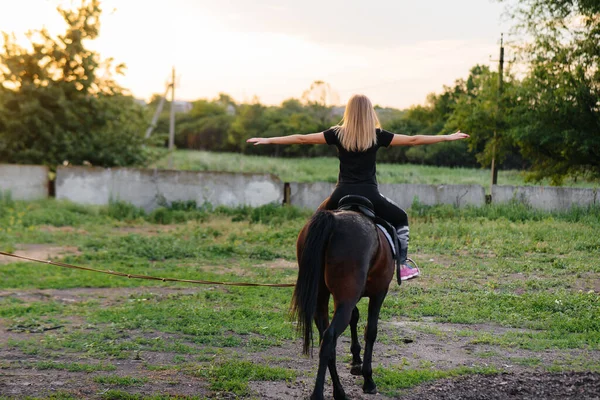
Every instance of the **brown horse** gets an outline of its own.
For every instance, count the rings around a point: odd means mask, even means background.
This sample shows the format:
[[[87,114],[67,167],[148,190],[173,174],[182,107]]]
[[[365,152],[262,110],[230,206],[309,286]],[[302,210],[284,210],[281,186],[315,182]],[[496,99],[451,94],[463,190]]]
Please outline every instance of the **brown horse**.
[[[385,298],[394,273],[394,262],[391,248],[385,237],[370,219],[355,211],[329,211],[321,210],[316,212],[300,232],[297,243],[297,252],[299,271],[291,306],[292,314],[298,323],[298,329],[303,336],[303,353],[308,354],[312,348],[312,324],[313,318],[318,329],[320,340],[319,365],[316,382],[311,399],[322,399],[326,371],[329,366],[333,387],[334,399],[339,400],[347,398],[341,385],[336,368],[336,346],[338,338],[349,324],[351,331],[352,374],[364,376],[363,392],[373,394],[378,392],[372,377],[372,352],[377,333],[377,327],[380,309]],[[364,362],[361,361],[357,330],[359,312],[356,306],[362,297],[369,297],[368,318],[365,334]],[[334,306],[333,318],[329,324],[329,296],[333,294]]]

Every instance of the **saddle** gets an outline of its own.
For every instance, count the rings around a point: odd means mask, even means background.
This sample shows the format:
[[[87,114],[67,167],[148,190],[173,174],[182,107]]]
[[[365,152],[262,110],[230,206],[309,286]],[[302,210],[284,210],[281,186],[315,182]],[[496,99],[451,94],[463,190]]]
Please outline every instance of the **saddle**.
[[[382,228],[383,232],[387,233],[387,237],[391,242],[393,257],[395,259],[397,280],[398,284],[401,284],[400,268],[401,268],[399,253],[400,251],[400,244],[396,230],[390,223],[375,214],[373,203],[364,196],[356,195],[346,195],[340,199],[338,206],[338,210],[348,210],[360,213],[372,220],[375,224]]]

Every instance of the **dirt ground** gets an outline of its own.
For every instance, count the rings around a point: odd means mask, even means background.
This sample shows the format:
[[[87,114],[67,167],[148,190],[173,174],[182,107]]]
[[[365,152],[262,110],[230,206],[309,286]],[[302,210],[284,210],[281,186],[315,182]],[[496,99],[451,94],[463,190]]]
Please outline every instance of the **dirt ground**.
[[[529,400],[546,399],[600,399],[600,374],[594,373],[584,373],[564,372],[562,373],[548,373],[544,374],[536,373],[502,374],[487,376],[475,375],[451,380],[445,379],[429,384],[425,384],[412,390],[401,398],[405,400],[422,400],[426,399],[453,400],[494,400],[517,399]]]
[[[579,360],[600,364],[600,352],[584,350],[551,350],[536,352],[515,348],[501,348],[480,344],[472,344],[470,338],[456,333],[467,328],[473,331],[503,333],[512,329],[483,324],[466,326],[433,322],[390,321],[380,323],[380,339],[375,346],[374,365],[386,367],[406,365],[412,368],[432,366],[438,369],[479,366],[492,366],[508,372],[494,375],[474,375],[425,383],[401,393],[399,398],[408,400],[455,399],[600,399],[600,374],[591,372],[545,373],[540,366]],[[169,394],[221,398],[234,398],[235,396],[209,391],[205,380],[173,369],[150,371],[144,365],[173,365],[173,358],[182,354],[146,351],[140,352],[133,360],[107,360],[116,367],[116,371],[72,372],[54,369],[38,370],[30,367],[33,362],[48,361],[70,363],[76,362],[89,364],[102,361],[67,353],[56,353],[51,357],[26,353],[6,345],[10,339],[19,340],[34,338],[41,340],[53,331],[43,331],[36,333],[9,330],[4,320],[0,319],[0,395],[10,398],[44,397],[61,390],[81,399],[100,399],[107,390],[107,386],[93,381],[93,376],[112,375],[149,378],[143,385],[118,387],[118,390],[145,395]],[[300,356],[300,341],[290,341],[280,346],[272,347],[262,352],[250,353],[244,348],[230,348],[228,354],[260,363],[292,369],[299,374],[295,382],[250,382],[253,398],[288,400],[309,397],[314,382],[317,360]],[[115,304],[137,293],[153,293],[160,296],[193,293],[197,288],[131,288],[48,290],[0,290],[0,297],[10,296],[24,300],[51,300],[70,303],[99,298],[103,306]],[[338,345],[338,368],[347,396],[352,399],[390,399],[382,394],[364,395],[361,389],[362,378],[350,375],[347,366],[350,342],[348,337],[342,337]],[[130,337],[150,335],[174,339],[178,336],[161,332],[134,332]],[[537,368],[518,361],[534,358],[539,360]],[[329,379],[325,394],[327,399],[333,398]],[[68,329],[75,328],[85,321],[72,320]],[[186,361],[195,362],[191,356]]]

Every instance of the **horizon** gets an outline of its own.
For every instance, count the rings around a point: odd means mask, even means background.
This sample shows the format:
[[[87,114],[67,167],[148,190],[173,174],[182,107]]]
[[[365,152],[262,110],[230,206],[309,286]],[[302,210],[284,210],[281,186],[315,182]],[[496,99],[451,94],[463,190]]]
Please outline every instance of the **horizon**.
[[[256,96],[263,105],[278,105],[290,98],[300,99],[313,82],[320,80],[329,84],[339,99],[334,105],[343,105],[352,94],[361,93],[370,97],[373,103],[385,108],[403,109],[425,103],[428,93],[439,93],[458,79],[467,77],[470,69],[477,64],[488,65],[494,71],[501,32],[508,32],[508,25],[502,21],[503,4],[491,0],[434,1],[419,5],[406,1],[376,0],[368,6],[358,0],[319,2],[312,0],[299,5],[292,1],[259,0],[251,6],[241,0],[233,0],[225,4],[213,1],[175,0],[169,3],[105,0],[100,3],[103,11],[99,38],[88,42],[89,48],[98,52],[102,59],[110,58],[127,65],[125,76],[117,76],[115,80],[135,97],[147,101],[155,94],[163,94],[173,65],[177,72],[176,100],[189,101],[216,98],[220,92],[228,94],[238,103],[249,103]],[[8,12],[0,14],[0,25],[3,31],[16,34],[21,45],[26,31],[46,27],[53,36],[63,32],[66,26],[56,9],[58,5],[69,7],[74,1],[61,0],[22,0],[7,6]]]

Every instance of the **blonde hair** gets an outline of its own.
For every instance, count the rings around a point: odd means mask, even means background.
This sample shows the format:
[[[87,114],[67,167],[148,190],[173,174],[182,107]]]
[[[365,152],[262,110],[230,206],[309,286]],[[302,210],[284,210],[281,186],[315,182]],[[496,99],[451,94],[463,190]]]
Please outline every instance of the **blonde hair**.
[[[357,94],[352,96],[348,101],[341,124],[335,127],[338,139],[343,148],[349,151],[360,152],[368,149],[377,143],[376,128],[380,128],[380,122],[370,100],[364,95]]]

